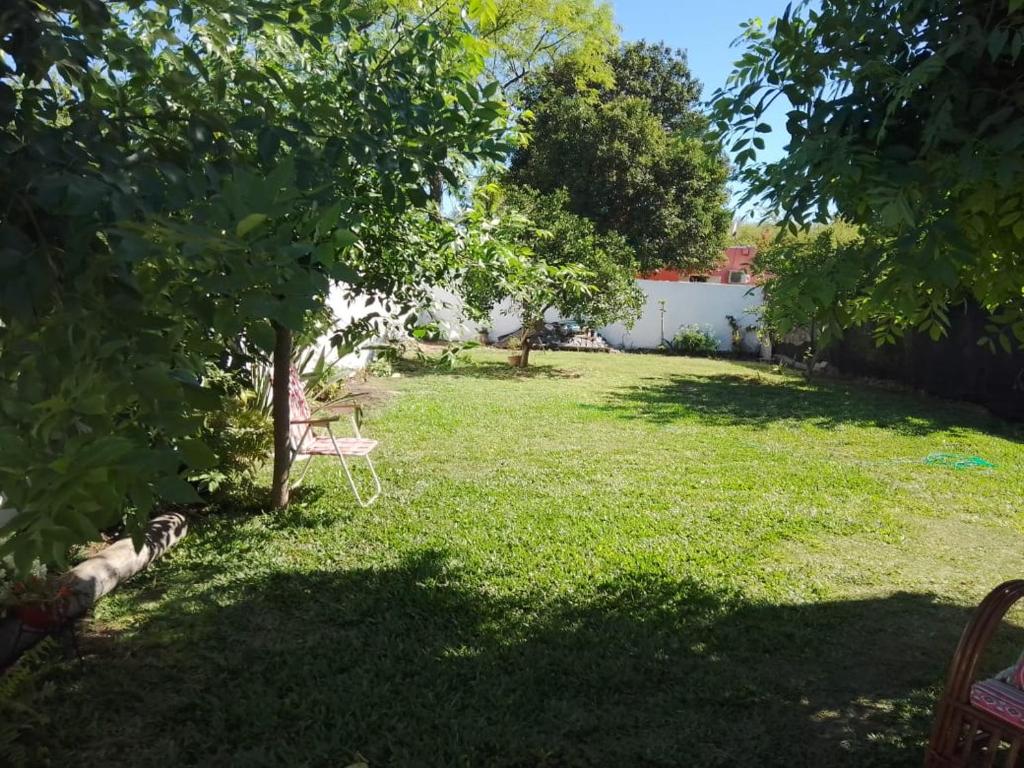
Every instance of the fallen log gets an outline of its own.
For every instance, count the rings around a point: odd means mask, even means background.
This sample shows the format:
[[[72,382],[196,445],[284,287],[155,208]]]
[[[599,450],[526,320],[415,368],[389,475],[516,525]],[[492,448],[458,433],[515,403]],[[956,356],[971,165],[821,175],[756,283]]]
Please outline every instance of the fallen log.
[[[142,548],[137,552],[131,538],[123,538],[71,569],[64,580],[72,593],[66,604],[65,616],[69,622],[81,616],[102,597],[136,574],[177,544],[187,534],[187,520],[182,513],[170,513],[154,518],[147,527]],[[45,637],[47,633],[23,626],[20,620],[10,617],[0,621],[0,669],[6,668],[24,652]]]

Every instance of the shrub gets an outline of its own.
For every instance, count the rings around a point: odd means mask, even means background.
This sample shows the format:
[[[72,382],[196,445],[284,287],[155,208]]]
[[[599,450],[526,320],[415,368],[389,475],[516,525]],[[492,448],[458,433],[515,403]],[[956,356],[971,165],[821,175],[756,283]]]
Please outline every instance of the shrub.
[[[675,354],[695,356],[708,356],[717,352],[719,348],[719,340],[708,327],[702,327],[695,324],[680,327],[668,346],[670,352]]]
[[[189,478],[201,491],[217,494],[231,493],[254,483],[260,466],[270,454],[273,444],[273,427],[269,412],[264,406],[258,393],[241,382],[239,375],[213,369],[208,374],[208,382],[221,394],[221,407],[207,414],[204,420],[201,439],[217,459],[215,463]]]
[[[52,764],[46,740],[53,726],[41,704],[59,693],[52,684],[45,681],[45,673],[53,652],[53,640],[48,638],[41,644],[23,654],[18,662],[0,675],[0,758],[5,764],[13,767]]]

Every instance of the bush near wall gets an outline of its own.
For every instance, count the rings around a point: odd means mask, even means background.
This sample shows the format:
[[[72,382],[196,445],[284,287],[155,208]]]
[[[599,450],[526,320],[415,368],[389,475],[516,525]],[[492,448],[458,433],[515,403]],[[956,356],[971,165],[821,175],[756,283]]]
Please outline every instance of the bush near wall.
[[[1016,420],[1024,420],[1024,352],[1005,353],[997,344],[995,353],[987,346],[979,345],[978,340],[985,337],[989,321],[984,311],[975,305],[966,304],[951,312],[949,335],[934,342],[925,334],[911,333],[891,344],[876,347],[870,327],[853,328],[826,351],[825,358],[844,374],[891,379],[936,396],[982,404],[996,415]]]

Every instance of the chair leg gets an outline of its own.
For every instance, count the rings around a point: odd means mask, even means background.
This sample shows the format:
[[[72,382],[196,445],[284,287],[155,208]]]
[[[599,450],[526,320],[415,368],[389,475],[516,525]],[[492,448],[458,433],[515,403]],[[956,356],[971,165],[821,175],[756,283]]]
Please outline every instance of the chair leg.
[[[379,496],[382,490],[381,482],[377,474],[371,458],[368,453],[365,458],[373,480],[375,489],[373,494],[366,502],[365,506],[368,506],[374,502]]]
[[[365,501],[360,493],[350,468],[344,454],[339,452],[338,455],[341,461],[349,483],[359,505],[364,508],[369,506],[379,497],[381,490],[381,483],[369,455],[365,457],[373,479],[375,488],[374,493]]]
[[[290,489],[293,490],[299,486],[303,480],[313,460],[314,456],[312,455],[308,455],[305,459],[305,464],[297,480],[291,484]],[[294,467],[294,457],[290,466]]]

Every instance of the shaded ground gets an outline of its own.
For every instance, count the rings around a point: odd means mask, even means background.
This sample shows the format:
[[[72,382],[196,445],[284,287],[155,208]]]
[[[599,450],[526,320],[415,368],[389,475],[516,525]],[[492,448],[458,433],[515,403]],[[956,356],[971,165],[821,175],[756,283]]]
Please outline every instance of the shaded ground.
[[[357,508],[329,463],[314,469],[295,505],[284,515],[248,508],[209,518],[172,556],[99,606],[82,665],[54,669],[36,705],[52,722],[33,736],[49,749],[53,765],[102,761],[110,765],[344,766],[363,759],[371,766],[542,766],[919,765],[935,693],[971,606],[997,581],[1019,575],[1024,459],[1017,432],[977,412],[900,394],[833,384],[809,388],[799,380],[729,363],[654,357],[539,354],[537,372],[509,380],[498,357],[481,351],[474,366],[386,381],[400,394],[367,417],[366,432],[380,439],[385,498],[369,511]],[[998,465],[990,472],[958,472],[922,466],[920,458],[935,449],[982,454]],[[1024,644],[1024,632],[1008,625],[988,665],[1004,667]]]

